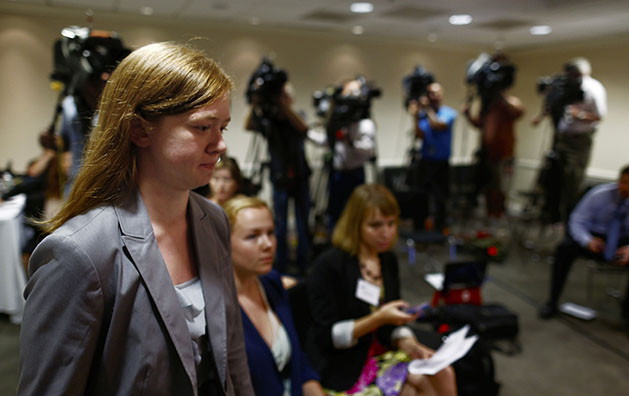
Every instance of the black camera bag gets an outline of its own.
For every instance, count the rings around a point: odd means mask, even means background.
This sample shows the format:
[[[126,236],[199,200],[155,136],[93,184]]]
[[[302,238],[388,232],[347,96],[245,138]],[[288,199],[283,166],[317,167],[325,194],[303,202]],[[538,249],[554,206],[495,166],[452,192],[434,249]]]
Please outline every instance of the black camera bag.
[[[519,332],[518,318],[516,314],[501,304],[492,303],[482,305],[460,304],[445,305],[437,308],[436,320],[432,323],[438,326],[445,324],[449,326],[451,330],[455,330],[468,324],[470,325],[470,333],[479,335],[480,338],[487,341],[504,340],[502,339],[512,340],[516,338]]]

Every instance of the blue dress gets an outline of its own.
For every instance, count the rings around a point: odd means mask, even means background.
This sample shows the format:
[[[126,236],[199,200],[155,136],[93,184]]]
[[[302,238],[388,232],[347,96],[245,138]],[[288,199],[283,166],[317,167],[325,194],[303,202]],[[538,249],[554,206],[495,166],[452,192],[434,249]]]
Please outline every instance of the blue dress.
[[[319,376],[310,365],[300,345],[298,336],[294,326],[287,294],[281,283],[281,275],[275,270],[266,275],[259,278],[266,293],[269,304],[284,327],[289,338],[291,347],[291,356],[289,364],[289,376],[291,385],[290,396],[302,396],[302,384],[310,380],[319,380]],[[252,383],[257,396],[280,396],[284,394],[284,381],[275,363],[272,352],[243,309],[241,308],[244,336]]]

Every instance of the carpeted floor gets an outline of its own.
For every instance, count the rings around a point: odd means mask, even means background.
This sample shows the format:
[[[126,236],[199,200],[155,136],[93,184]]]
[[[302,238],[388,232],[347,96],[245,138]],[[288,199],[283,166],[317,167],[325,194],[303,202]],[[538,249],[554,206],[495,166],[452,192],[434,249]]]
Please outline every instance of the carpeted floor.
[[[487,272],[488,278],[482,288],[483,302],[500,302],[519,315],[521,353],[511,356],[493,351],[496,368],[496,376],[501,385],[501,396],[561,395],[572,396],[618,396],[629,391],[629,332],[620,319],[618,300],[608,295],[608,289],[621,289],[623,294],[627,282],[626,276],[611,278],[602,274],[594,278],[591,296],[587,297],[585,262],[580,261],[575,264],[562,299],[597,309],[598,316],[595,320],[585,321],[564,315],[547,321],[538,320],[537,308],[545,299],[549,284],[550,254],[557,239],[553,240],[544,234],[521,228],[516,220],[503,223],[502,233],[510,239],[508,254],[502,263],[490,263]],[[404,298],[413,305],[429,300],[433,291],[423,279],[425,272],[439,270],[448,259],[448,248],[444,243],[418,247],[415,265],[408,264],[405,240],[400,240],[396,249],[399,255]],[[19,327],[11,324],[6,316],[0,317],[0,395],[15,395],[18,372],[18,347]],[[467,231],[473,230],[476,225],[453,229],[459,233],[467,227]]]

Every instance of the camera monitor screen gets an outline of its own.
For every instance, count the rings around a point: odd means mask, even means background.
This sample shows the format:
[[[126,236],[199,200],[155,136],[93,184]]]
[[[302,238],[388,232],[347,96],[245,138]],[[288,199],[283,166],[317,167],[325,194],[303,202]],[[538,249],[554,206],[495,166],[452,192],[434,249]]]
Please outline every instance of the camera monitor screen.
[[[444,277],[443,290],[461,288],[480,287],[484,281],[486,270],[487,262],[480,260],[466,260],[447,263],[444,270]]]

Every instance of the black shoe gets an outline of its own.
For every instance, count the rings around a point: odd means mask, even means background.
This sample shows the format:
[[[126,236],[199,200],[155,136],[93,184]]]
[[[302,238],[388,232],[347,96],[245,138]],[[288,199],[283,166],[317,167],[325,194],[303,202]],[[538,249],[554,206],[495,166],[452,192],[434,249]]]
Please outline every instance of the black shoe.
[[[539,318],[544,319],[544,320],[549,319],[553,317],[558,313],[558,309],[556,305],[550,302],[547,302],[539,308],[538,314]]]

